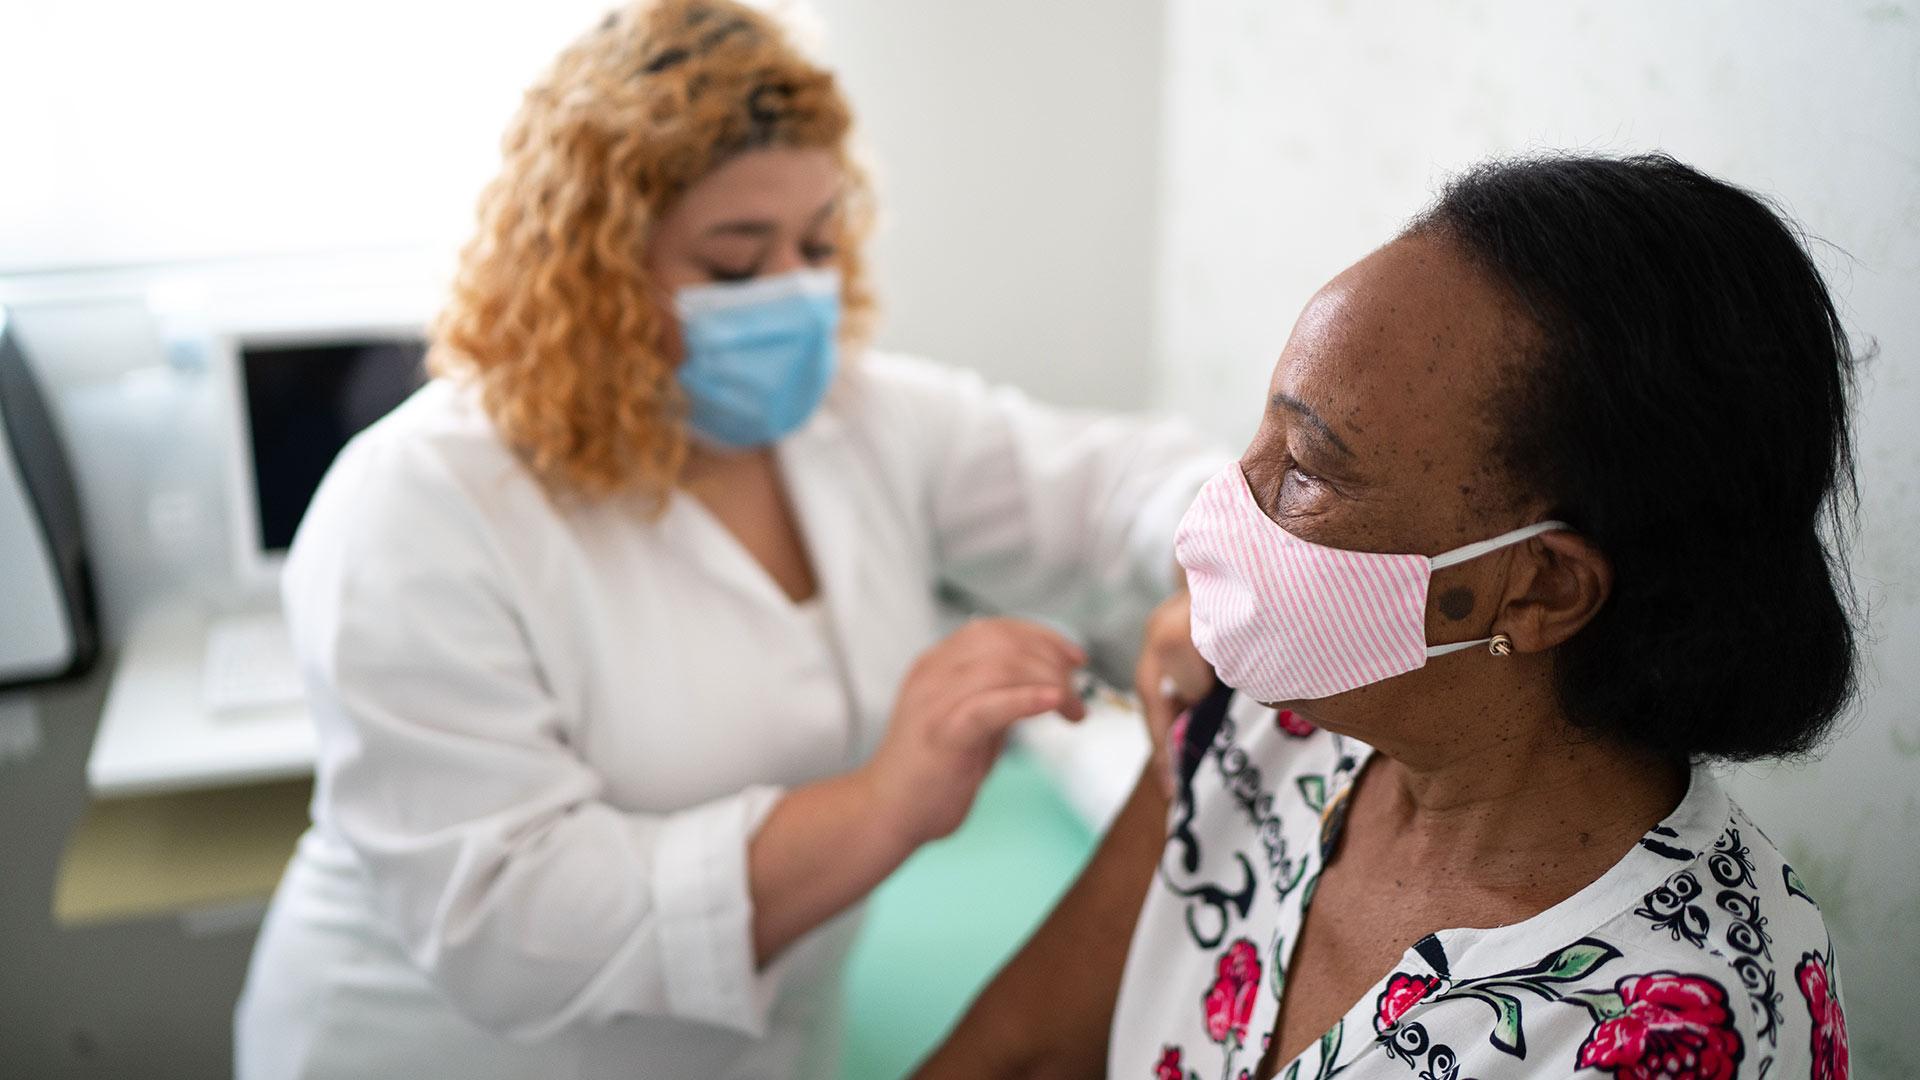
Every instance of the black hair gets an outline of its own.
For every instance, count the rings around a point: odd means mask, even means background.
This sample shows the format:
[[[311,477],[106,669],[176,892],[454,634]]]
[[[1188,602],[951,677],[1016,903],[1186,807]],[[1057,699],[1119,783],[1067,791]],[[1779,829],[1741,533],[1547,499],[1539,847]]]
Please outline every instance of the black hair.
[[[1626,158],[1547,156],[1485,163],[1453,179],[1409,231],[1441,237],[1506,287],[1539,331],[1533,349],[1494,398],[1499,461],[1522,491],[1551,500],[1552,512],[1596,544],[1614,566],[1614,590],[1591,622],[1555,652],[1559,698],[1572,723],[1673,758],[1748,760],[1809,752],[1855,696],[1857,606],[1843,559],[1858,503],[1849,415],[1855,357],[1832,298],[1798,229],[1766,200],[1659,154]]]

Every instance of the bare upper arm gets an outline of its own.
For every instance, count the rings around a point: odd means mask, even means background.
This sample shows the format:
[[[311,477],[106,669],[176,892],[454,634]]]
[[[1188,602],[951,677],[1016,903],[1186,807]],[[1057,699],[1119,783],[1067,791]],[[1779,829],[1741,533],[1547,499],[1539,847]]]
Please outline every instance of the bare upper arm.
[[[1157,785],[1145,773],[1085,869],[1027,943],[989,983],[942,1046],[914,1073],[916,1079],[1019,1077],[1040,1078],[1097,1077],[1104,1076],[1109,1029],[1131,936],[1164,844],[1167,804]]]

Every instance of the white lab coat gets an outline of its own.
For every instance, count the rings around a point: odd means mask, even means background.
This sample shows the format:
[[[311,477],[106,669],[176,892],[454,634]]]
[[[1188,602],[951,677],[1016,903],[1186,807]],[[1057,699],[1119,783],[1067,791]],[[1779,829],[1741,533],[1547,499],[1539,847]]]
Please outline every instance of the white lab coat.
[[[1224,460],[1183,425],[1050,410],[962,371],[871,354],[854,364],[818,415],[776,453],[820,583],[823,609],[795,605],[697,500],[678,496],[654,519],[637,499],[552,498],[500,441],[469,390],[435,382],[351,443],[318,491],[287,564],[283,594],[320,739],[313,823],[274,898],[235,1019],[241,1080],[296,1077],[780,1077],[833,1075],[837,1060],[839,970],[858,920],[857,910],[802,939],[765,972],[753,967],[745,845],[782,790],[852,769],[876,747],[904,671],[941,633],[943,596],[993,610],[1049,617],[1080,631],[1116,674],[1129,666],[1143,617],[1172,584],[1171,536],[1191,494]]]

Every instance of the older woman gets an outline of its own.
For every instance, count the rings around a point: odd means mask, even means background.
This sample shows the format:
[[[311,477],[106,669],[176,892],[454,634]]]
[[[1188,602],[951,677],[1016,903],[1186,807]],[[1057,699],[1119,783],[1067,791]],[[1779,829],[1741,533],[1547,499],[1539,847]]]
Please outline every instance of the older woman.
[[[1488,165],[1462,176],[1406,232],[1335,278],[1309,303],[1274,369],[1262,426],[1240,462],[1213,480],[1189,511],[1178,546],[1192,592],[1162,610],[1150,656],[1202,700],[1187,716],[1171,817],[1145,780],[1083,879],[921,1075],[998,1076],[1464,1078],[1598,1076],[1626,1078],[1846,1077],[1849,1057],[1835,958],[1819,907],[1793,869],[1718,784],[1708,765],[1805,752],[1816,745],[1853,690],[1851,608],[1825,528],[1850,507],[1849,348],[1827,291],[1793,230],[1757,198],[1661,156],[1621,160],[1546,158]]]
[[[1193,492],[1219,462],[1182,427],[1052,411],[962,373],[862,348],[872,304],[861,265],[868,193],[849,153],[850,113],[832,77],[796,51],[767,17],[725,0],[665,0],[622,9],[570,48],[526,98],[437,336],[435,382],[348,447],[323,485],[292,549],[284,592],[320,738],[314,817],[264,925],[236,1022],[241,1077],[772,1077],[833,1075],[838,977],[862,897],[920,844],[958,825],[1014,720],[1051,709],[1079,713],[1070,682],[1089,654],[1130,661],[1144,617],[1173,589],[1173,530]],[[1033,621],[980,620],[943,639],[941,596],[1070,628],[1088,649]]]

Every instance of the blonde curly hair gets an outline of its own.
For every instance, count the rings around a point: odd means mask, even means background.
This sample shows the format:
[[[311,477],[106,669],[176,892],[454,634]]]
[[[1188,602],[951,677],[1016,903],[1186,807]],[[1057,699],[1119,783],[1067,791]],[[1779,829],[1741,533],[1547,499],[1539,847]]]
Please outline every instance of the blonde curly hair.
[[[503,141],[503,169],[480,196],[478,232],[462,252],[450,300],[434,325],[433,374],[474,380],[495,428],[551,488],[594,496],[636,488],[663,506],[687,459],[686,407],[674,374],[674,318],[644,265],[650,227],[692,185],[737,154],[771,145],[833,151],[845,176],[843,232],[835,262],[842,278],[843,344],[863,342],[874,312],[861,254],[871,223],[871,187],[850,146],[851,111],[832,74],[805,58],[771,17],[730,0],[643,0],[618,10],[564,51],[549,72],[529,90]]]

